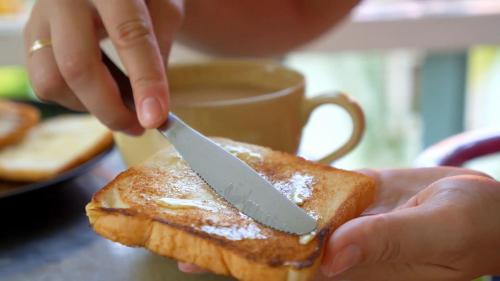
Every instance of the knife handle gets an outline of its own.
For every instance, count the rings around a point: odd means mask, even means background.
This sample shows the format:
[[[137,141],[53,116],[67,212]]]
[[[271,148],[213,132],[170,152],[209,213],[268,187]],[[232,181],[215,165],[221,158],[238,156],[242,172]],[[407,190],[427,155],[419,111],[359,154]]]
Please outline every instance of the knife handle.
[[[108,69],[119,88],[120,94],[124,104],[130,110],[135,112],[135,106],[133,92],[130,80],[127,75],[125,75],[123,71],[115,65],[115,64],[108,56],[105,52],[101,50],[102,60]]]

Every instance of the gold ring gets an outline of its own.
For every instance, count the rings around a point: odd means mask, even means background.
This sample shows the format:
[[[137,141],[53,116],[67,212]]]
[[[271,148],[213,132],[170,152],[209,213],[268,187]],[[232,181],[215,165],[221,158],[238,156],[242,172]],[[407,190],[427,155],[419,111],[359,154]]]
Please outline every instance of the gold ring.
[[[52,44],[51,40],[49,39],[38,39],[34,41],[29,50],[29,54],[33,54],[32,53],[45,47],[51,46]]]

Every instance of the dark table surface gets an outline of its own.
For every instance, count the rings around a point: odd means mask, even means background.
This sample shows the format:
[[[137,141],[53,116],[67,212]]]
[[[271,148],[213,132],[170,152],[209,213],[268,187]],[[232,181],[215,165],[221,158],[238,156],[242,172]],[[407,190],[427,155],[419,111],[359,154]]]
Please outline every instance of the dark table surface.
[[[108,182],[125,167],[117,151],[113,151],[89,172],[67,182],[13,197],[0,200],[0,280],[10,281],[29,280],[146,280],[230,280],[209,274],[203,275],[187,275],[177,271],[175,262],[153,254],[143,249],[131,248],[109,241],[96,235],[90,227],[84,209],[94,193]]]

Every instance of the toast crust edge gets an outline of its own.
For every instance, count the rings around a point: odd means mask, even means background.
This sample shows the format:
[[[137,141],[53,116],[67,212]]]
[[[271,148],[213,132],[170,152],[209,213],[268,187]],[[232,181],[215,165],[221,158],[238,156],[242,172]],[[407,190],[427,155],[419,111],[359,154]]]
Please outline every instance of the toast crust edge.
[[[273,266],[248,259],[221,245],[217,240],[195,235],[179,227],[138,215],[128,215],[115,210],[96,207],[91,203],[86,207],[89,217],[93,217],[92,225],[97,233],[114,241],[118,241],[122,244],[134,247],[144,247],[157,254],[180,261],[194,264],[217,274],[235,277],[240,280],[256,281],[265,280],[288,280],[288,275],[292,273],[297,280],[310,280],[315,274],[320,262],[318,257],[312,266],[299,269],[285,266]],[[129,231],[125,232],[119,230],[126,227]]]
[[[12,111],[20,116],[21,122],[13,132],[9,133],[3,137],[0,136],[0,148],[16,143],[22,140],[28,131],[34,126],[39,123],[40,119],[40,113],[38,109],[33,106],[26,104],[0,100],[0,109],[4,106],[8,107]]]

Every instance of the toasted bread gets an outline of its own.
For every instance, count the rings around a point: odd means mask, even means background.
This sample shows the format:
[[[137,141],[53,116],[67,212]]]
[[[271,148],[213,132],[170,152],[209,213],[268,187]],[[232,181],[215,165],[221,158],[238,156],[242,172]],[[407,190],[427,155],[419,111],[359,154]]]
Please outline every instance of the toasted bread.
[[[303,209],[317,219],[318,223],[316,234],[301,237],[271,229],[256,222],[240,212],[215,193],[182,159],[172,147],[161,151],[140,165],[128,169],[95,194],[86,209],[92,227],[99,234],[109,239],[126,245],[144,247],[160,255],[196,265],[218,274],[229,275],[241,280],[310,280],[316,272],[322,256],[322,250],[328,236],[341,224],[357,216],[372,202],[375,192],[375,183],[365,176],[309,162],[296,156],[253,145],[239,143],[223,139],[213,139],[218,143],[254,168],[290,199],[297,199]]]
[[[30,128],[34,126],[39,122],[40,116],[38,109],[27,104],[0,100],[0,148],[18,142],[23,138]]]
[[[86,161],[101,152],[112,144],[112,136],[110,131],[102,125],[92,116],[86,114],[84,115],[63,115],[45,120],[37,126],[31,129],[22,141],[18,143],[4,148],[0,150],[0,179],[11,181],[31,182],[50,179],[65,171],[74,167]]]

